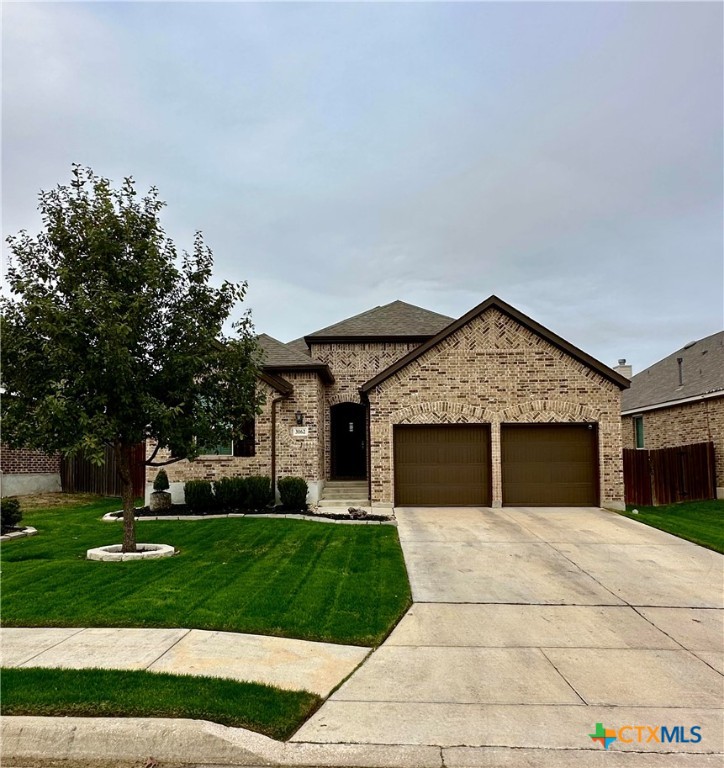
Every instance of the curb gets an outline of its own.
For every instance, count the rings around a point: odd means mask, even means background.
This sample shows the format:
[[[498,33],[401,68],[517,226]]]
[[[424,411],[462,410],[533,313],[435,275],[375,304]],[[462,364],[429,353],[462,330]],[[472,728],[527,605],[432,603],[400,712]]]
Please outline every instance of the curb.
[[[1,736],[3,765],[11,765],[11,760],[69,760],[138,762],[152,755],[160,764],[167,763],[248,766],[285,766],[327,768],[371,768],[442,768],[441,749],[435,746],[347,744],[284,743],[245,729],[228,727],[209,722],[186,719],[46,717],[8,716],[2,718]]]
[[[26,526],[23,530],[15,531],[0,536],[0,542],[3,542],[15,539],[23,538],[35,535],[39,532],[33,526]]]
[[[720,768],[722,756],[721,752],[600,752],[593,749],[563,749],[499,746],[450,746],[280,742],[248,730],[188,719],[43,717],[5,716],[2,720],[1,731],[3,764],[10,767],[14,761],[56,765],[68,760],[85,765],[111,765],[115,768],[124,763],[136,767],[151,756],[159,765],[218,766],[297,768]]]

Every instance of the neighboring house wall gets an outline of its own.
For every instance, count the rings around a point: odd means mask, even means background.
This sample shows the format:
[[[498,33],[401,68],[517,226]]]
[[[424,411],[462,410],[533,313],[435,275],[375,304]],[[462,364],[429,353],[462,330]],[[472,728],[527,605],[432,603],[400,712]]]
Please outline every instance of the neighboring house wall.
[[[49,455],[40,451],[21,449],[12,449],[3,445],[0,449],[0,481],[1,493],[2,497],[24,495],[43,492],[61,492],[60,469],[60,457],[56,455]]]
[[[328,365],[335,379],[335,384],[325,387],[323,406],[324,424],[323,440],[324,444],[324,478],[328,479],[331,475],[331,449],[330,407],[345,402],[360,403],[359,387],[418,346],[419,342],[391,343],[370,342],[366,343],[312,343],[310,347],[313,358]]]
[[[717,497],[724,498],[724,397],[702,399],[695,402],[638,413],[643,419],[644,449],[657,449],[710,441],[714,443],[716,462],[716,475]],[[634,414],[622,417],[623,448],[635,448]]]
[[[279,400],[276,406],[276,478],[291,475],[304,477],[309,486],[309,503],[315,503],[320,492],[323,478],[320,469],[323,447],[320,441],[318,402],[321,398],[321,384],[316,373],[290,373],[283,376],[295,389],[289,397]],[[261,412],[256,418],[255,431],[256,452],[254,457],[243,457],[208,455],[201,456],[193,461],[183,460],[165,466],[174,503],[183,503],[183,485],[187,480],[197,479],[216,480],[223,477],[260,475],[271,476],[272,401],[280,397],[278,391],[263,383],[259,385],[266,399]],[[304,413],[304,425],[308,427],[308,438],[292,438],[291,431],[296,422],[296,411]],[[146,477],[147,483],[146,496],[148,500],[158,468],[148,467]],[[155,461],[163,461],[170,458],[168,451],[160,450]],[[149,444],[148,455],[152,453],[154,445]]]
[[[621,447],[620,388],[494,308],[477,317],[369,392],[371,429],[372,500],[377,505],[393,504],[393,424],[491,423],[492,483],[493,506],[501,506],[502,484],[500,464],[500,424],[518,422],[598,422],[600,501],[602,506],[622,508],[624,497]]]

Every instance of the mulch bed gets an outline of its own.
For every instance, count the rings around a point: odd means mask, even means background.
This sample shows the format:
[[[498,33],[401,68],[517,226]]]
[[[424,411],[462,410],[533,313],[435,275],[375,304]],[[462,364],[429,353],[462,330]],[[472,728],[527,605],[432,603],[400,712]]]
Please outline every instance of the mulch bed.
[[[281,506],[259,510],[241,509],[222,509],[191,510],[186,504],[176,504],[166,510],[151,511],[148,506],[135,509],[135,517],[160,517],[211,516],[223,514],[264,515],[301,515],[338,520],[363,520],[375,522],[382,522],[390,520],[391,516],[360,512],[354,513],[348,513],[314,512],[309,510],[287,509]],[[117,517],[122,517],[122,511],[113,514]]]

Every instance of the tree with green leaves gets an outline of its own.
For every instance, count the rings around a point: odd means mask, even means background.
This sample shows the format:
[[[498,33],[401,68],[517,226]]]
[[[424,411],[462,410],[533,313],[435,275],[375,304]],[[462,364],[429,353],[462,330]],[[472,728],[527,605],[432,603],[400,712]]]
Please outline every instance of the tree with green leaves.
[[[145,463],[153,467],[198,456],[199,447],[242,437],[241,426],[256,414],[261,403],[257,385],[259,354],[248,311],[233,323],[229,337],[221,330],[245,295],[247,283],[211,285],[213,256],[197,231],[191,252],[179,254],[158,218],[164,205],[154,187],[144,196],[138,196],[133,178],[126,178],[118,190],[92,170],[74,165],[71,184],[39,193],[43,230],[34,238],[24,231],[7,239],[10,255],[6,277],[11,295],[2,297],[2,441],[12,446],[34,448],[69,456],[79,453],[100,465],[107,445],[114,451],[123,488],[123,552],[136,551],[131,449],[143,440],[155,442],[156,448]],[[160,448],[169,448],[171,460],[157,461]]]

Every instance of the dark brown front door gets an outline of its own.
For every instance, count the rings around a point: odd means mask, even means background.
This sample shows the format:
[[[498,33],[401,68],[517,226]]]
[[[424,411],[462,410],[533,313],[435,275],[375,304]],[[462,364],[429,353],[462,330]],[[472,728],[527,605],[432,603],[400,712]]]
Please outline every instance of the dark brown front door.
[[[503,504],[511,506],[598,506],[598,476],[597,425],[592,424],[501,425],[502,479]]]
[[[399,425],[394,427],[394,458],[395,502],[396,506],[489,506],[491,502],[490,483],[490,425]]]
[[[331,463],[332,477],[336,479],[360,479],[366,477],[366,409],[364,405],[352,403],[342,403],[331,408]]]

